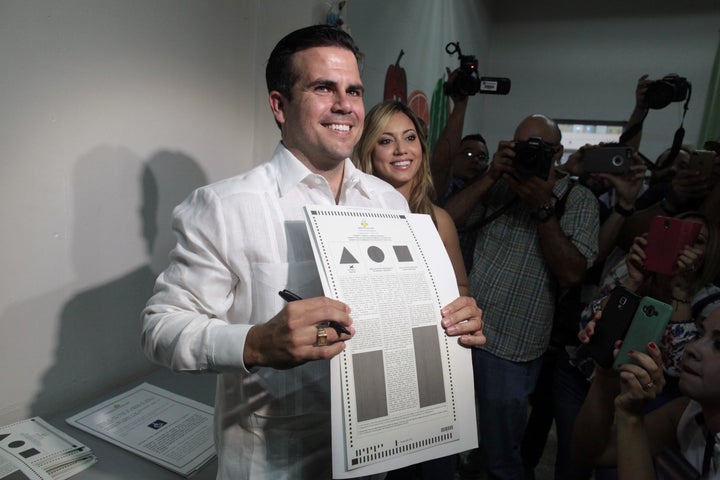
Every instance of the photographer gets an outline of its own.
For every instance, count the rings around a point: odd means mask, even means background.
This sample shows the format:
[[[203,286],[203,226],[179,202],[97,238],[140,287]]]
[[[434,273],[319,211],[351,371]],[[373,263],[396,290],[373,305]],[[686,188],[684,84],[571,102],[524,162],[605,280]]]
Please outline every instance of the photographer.
[[[578,284],[597,255],[598,219],[597,203],[590,191],[578,184],[571,188],[569,177],[558,178],[552,166],[562,155],[561,134],[555,122],[543,115],[530,115],[517,126],[513,141],[501,141],[487,173],[448,200],[446,207],[458,226],[477,231],[473,268],[470,274],[471,293],[483,307],[488,343],[472,351],[478,414],[478,426],[485,465],[492,478],[523,478],[524,470],[520,449],[527,418],[528,397],[534,388],[544,352],[548,347],[553,321],[557,289]]]

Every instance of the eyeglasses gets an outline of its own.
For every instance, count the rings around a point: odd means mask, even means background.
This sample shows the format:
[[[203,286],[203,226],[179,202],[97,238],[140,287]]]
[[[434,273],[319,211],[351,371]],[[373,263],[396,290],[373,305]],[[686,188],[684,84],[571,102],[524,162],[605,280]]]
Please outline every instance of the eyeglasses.
[[[471,159],[469,158],[474,158],[480,161],[485,160],[489,158],[487,154],[481,153],[465,152],[461,152],[457,155]]]

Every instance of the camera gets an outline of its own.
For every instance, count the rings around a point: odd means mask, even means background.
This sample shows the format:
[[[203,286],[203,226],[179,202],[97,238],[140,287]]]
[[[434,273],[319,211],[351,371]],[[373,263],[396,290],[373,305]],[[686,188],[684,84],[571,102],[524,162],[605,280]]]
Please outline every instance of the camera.
[[[460,66],[457,76],[443,84],[444,93],[449,96],[472,96],[478,93],[485,94],[492,94],[505,95],[509,93],[511,83],[509,79],[498,77],[480,77],[478,73],[478,61],[476,57],[472,55],[463,55],[458,42],[451,42],[446,45],[445,51],[451,55],[457,53],[460,61]]]
[[[552,158],[556,151],[557,146],[546,143],[539,137],[532,137],[525,141],[516,141],[513,149],[515,153],[512,163],[518,174],[523,179],[527,179],[535,176],[547,180],[552,163]]]
[[[686,78],[678,76],[677,74],[669,74],[658,80],[656,80],[649,84],[644,97],[649,108],[654,109],[660,109],[664,108],[673,102],[678,102],[683,101],[688,98],[691,91],[691,85]]]
[[[607,173],[619,175],[623,175],[629,171],[632,164],[633,148],[618,144],[605,144],[597,147],[585,150],[582,159],[583,169],[585,173]]]

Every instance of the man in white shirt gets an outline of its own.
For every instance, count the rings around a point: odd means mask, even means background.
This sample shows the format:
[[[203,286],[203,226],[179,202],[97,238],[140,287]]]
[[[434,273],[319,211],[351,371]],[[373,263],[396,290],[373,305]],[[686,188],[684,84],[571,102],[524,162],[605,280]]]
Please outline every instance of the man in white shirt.
[[[270,161],[244,174],[199,189],[175,209],[173,227],[179,240],[171,255],[171,265],[158,278],[154,294],[143,313],[142,343],[149,358],[176,371],[219,373],[216,397],[215,432],[219,479],[331,479],[329,359],[340,353],[355,333],[348,305],[322,296],[322,290],[303,219],[303,204],[346,205],[408,210],[406,202],[390,185],[358,171],[348,159],[361,132],[364,118],[363,89],[356,58],[357,48],[345,32],[318,24],[293,32],[281,40],[271,54],[266,72],[271,110],[283,136]],[[443,325],[449,335],[458,335],[461,343],[469,346],[483,343],[481,312],[472,298],[460,297],[443,309]],[[326,328],[327,342],[319,336],[318,324],[332,320],[346,327],[350,335]],[[307,299],[286,304],[277,293],[286,288]]]

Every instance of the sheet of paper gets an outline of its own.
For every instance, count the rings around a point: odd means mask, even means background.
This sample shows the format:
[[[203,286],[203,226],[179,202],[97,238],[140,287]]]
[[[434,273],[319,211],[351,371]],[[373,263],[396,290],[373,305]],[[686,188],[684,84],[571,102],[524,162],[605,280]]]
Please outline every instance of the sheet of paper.
[[[89,467],[97,461],[91,449],[81,443],[74,438],[52,426],[39,417],[33,417],[0,428],[0,479],[11,478],[19,478],[63,480]],[[18,471],[22,472],[25,477],[13,475],[19,475]]]
[[[24,462],[18,461],[15,457],[0,450],[0,480],[53,480],[53,478],[43,470],[39,468],[34,468],[30,465]]]
[[[66,419],[69,424],[154,462],[170,470],[185,476],[190,476],[215,457],[213,437],[213,411],[211,407],[146,383]]]
[[[459,296],[451,263],[437,231],[429,216],[401,212],[339,207],[305,206],[306,220],[326,296],[340,300],[350,305],[356,334],[347,344],[346,350],[331,361],[333,460],[334,478],[347,478],[382,472],[475,448],[477,444],[474,391],[470,350],[459,345],[456,339],[446,336],[440,324],[440,309]]]

